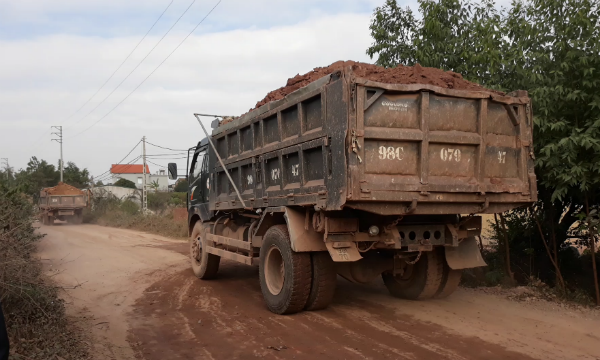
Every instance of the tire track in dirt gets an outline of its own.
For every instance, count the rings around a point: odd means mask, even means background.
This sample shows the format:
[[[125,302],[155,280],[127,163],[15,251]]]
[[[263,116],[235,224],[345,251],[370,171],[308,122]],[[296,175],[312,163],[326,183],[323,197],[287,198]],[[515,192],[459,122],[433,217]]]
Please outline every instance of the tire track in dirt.
[[[269,312],[263,302],[258,282],[257,269],[222,260],[218,280],[202,281],[195,278],[189,269],[156,281],[133,306],[132,325],[128,337],[139,359],[192,359],[196,358],[229,359],[265,358],[272,359],[415,359],[439,359],[460,360],[483,359],[531,359],[524,355],[508,351],[497,345],[483,342],[479,339],[447,333],[441,326],[418,321],[407,315],[401,315],[380,304],[368,302],[355,297],[355,286],[340,286],[333,305],[324,311],[306,312],[289,316],[278,316]]]

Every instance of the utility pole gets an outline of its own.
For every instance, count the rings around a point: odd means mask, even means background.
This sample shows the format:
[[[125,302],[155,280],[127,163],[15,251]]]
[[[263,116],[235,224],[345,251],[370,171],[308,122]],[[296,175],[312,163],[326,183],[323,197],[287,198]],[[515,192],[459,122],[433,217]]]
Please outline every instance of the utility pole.
[[[10,169],[9,165],[8,158],[1,158],[2,161],[5,167],[6,173],[7,183],[9,180],[9,175]]]
[[[146,173],[146,138],[144,135],[142,139],[143,145],[142,149],[143,151],[142,155],[143,159],[143,170],[142,189],[142,212],[145,214],[147,211],[147,194]]]
[[[64,168],[63,155],[63,147],[62,145],[63,143],[62,126],[51,126],[51,129],[55,129],[58,131],[50,133],[58,138],[53,138],[52,141],[57,141],[60,145],[60,182],[63,182],[63,172]]]

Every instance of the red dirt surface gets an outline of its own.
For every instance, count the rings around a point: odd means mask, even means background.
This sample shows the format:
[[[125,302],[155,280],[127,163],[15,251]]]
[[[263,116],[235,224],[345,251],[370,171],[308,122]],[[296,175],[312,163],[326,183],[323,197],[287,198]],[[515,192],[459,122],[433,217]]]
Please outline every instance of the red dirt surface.
[[[50,195],[84,195],[84,192],[70,185],[60,182],[57,186],[50,188],[43,189]]]
[[[504,93],[493,90],[487,89],[478,84],[464,80],[460,74],[435,68],[422,67],[418,64],[412,67],[400,65],[395,68],[385,68],[372,64],[350,61],[338,61],[326,67],[318,67],[303,75],[297,75],[292,78],[288,79],[287,84],[283,87],[268,93],[266,97],[257,103],[253,110],[272,101],[280,100],[289,94],[325,76],[337,71],[344,71],[350,66],[354,74],[359,77],[374,81],[391,84],[427,84],[449,89],[480,91],[504,95]]]

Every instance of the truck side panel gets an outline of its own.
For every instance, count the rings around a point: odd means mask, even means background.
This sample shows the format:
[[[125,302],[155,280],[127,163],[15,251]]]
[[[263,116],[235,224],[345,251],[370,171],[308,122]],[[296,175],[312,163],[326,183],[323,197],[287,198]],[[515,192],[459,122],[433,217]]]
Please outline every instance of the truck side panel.
[[[336,78],[330,82],[306,92],[292,102],[285,103],[264,113],[251,121],[229,129],[218,134],[213,137],[218,152],[247,206],[256,207],[299,205],[314,205],[322,209],[340,209],[345,199],[344,192],[346,175],[345,148],[344,144],[347,125],[347,106],[344,100],[344,85],[342,79]],[[210,210],[222,210],[240,208],[241,204],[223,169],[218,163],[214,154],[209,154],[209,167],[212,167],[210,182],[214,188],[210,195]],[[339,156],[334,163],[331,156]],[[331,197],[327,190],[336,194]]]

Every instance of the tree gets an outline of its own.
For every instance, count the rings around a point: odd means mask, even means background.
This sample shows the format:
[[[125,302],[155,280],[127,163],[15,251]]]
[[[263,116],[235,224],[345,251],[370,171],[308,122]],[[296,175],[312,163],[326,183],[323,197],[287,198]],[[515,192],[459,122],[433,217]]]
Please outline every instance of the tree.
[[[19,171],[15,175],[17,185],[21,187],[23,191],[30,195],[37,196],[42,188],[56,186],[58,183],[60,178],[60,174],[54,165],[50,164],[44,160],[39,160],[34,155],[28,162],[26,169]]]
[[[96,182],[95,185],[96,186],[102,186],[105,184],[100,180]]]
[[[90,178],[89,171],[86,169],[80,170],[76,164],[72,162],[68,162],[66,166],[63,171],[63,178],[64,182],[70,185],[78,188],[82,188],[87,187],[90,183]]]
[[[137,189],[137,187],[135,183],[129,180],[122,178],[119,179],[112,185],[119,186],[133,189]]]
[[[173,191],[176,192],[187,192],[189,187],[187,179],[179,179],[176,183]]]
[[[159,187],[160,189],[160,185],[158,181],[159,180],[155,180],[151,182],[150,186],[154,191],[155,193],[158,192]]]
[[[383,6],[376,8],[370,27],[374,42],[366,51],[371,57],[378,56],[377,63],[387,67],[418,64],[461,73],[466,79],[500,90],[528,89],[534,108],[534,120],[535,162],[540,202],[521,215],[535,219],[526,223],[539,229],[539,239],[547,249],[559,275],[559,250],[569,235],[569,230],[578,220],[577,215],[585,212],[586,198],[591,202],[590,208],[596,208],[600,199],[600,128],[600,2],[592,0],[515,0],[509,9],[497,10],[492,0],[485,0],[479,3],[466,0],[419,0],[419,16],[415,16],[410,8],[401,9],[395,0],[387,0]]]

